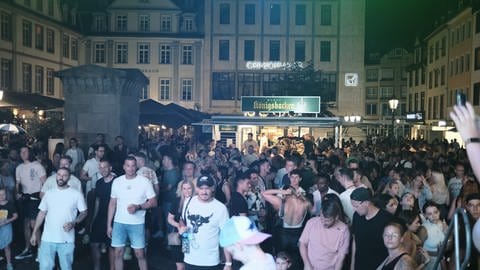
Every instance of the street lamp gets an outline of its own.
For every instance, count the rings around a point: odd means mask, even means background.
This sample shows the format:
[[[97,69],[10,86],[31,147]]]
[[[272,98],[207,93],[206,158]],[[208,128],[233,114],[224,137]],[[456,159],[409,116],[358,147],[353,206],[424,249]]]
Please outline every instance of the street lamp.
[[[398,106],[399,102],[399,100],[394,97],[388,101],[389,107],[391,109],[392,113],[391,133],[394,139],[394,128],[395,112]]]

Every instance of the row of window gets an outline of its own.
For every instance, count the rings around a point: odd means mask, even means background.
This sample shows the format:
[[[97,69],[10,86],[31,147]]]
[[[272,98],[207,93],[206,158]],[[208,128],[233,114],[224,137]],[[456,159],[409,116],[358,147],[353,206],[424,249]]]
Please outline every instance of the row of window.
[[[444,95],[440,95],[428,98],[427,112],[427,119],[443,119],[445,116],[444,99]],[[422,93],[409,94],[408,103],[408,112],[421,111],[425,111],[425,92],[420,92]]]
[[[49,53],[55,53],[56,38],[54,29],[46,28],[42,25],[36,24],[34,25],[31,21],[23,20],[22,25],[22,45],[25,47],[38,49],[43,51],[45,49]],[[78,44],[78,40],[66,34],[63,34],[62,39],[62,56],[66,58],[70,58],[70,55],[73,60],[78,60],[78,55],[79,49]],[[12,39],[11,34],[9,35],[5,35],[5,37],[9,37],[9,42]],[[3,15],[2,17],[2,30],[3,28]],[[12,32],[6,31],[4,33],[10,33]],[[4,37],[2,34],[2,39]]]
[[[288,74],[282,73],[270,73],[236,72],[212,72],[212,91],[211,95],[213,100],[238,100],[243,96],[275,96],[284,95],[285,80],[288,78]],[[319,91],[322,91],[322,100],[335,100],[337,84],[337,74],[334,72],[323,72],[318,80],[320,82],[319,87]]]
[[[408,99],[408,108],[409,112],[420,111],[424,111],[425,103],[425,92],[421,92],[420,95],[417,93],[414,94],[410,93]]]
[[[159,78],[159,88],[158,99],[164,101],[172,99],[171,78]],[[180,99],[183,101],[189,101],[193,100],[193,79],[181,79],[181,86]],[[141,90],[139,98],[142,99],[149,99],[149,89],[150,88],[146,87]]]
[[[22,88],[24,92],[31,93],[45,94],[44,90],[46,89],[46,95],[54,95],[54,70],[49,68],[44,68],[43,66],[37,65],[33,66],[32,64],[26,63],[22,63]],[[2,60],[2,69],[3,67],[3,58]]]
[[[0,89],[11,89],[12,84],[13,74],[12,62],[11,60],[2,58],[0,61]]]
[[[396,95],[394,95],[394,87],[392,86],[384,86],[382,87],[366,87],[366,99],[379,99],[377,98],[384,99],[389,99]],[[398,93],[399,92],[401,93],[401,97],[406,97],[407,95],[407,87],[405,86],[400,86],[399,91],[395,91]]]
[[[306,42],[303,40],[296,40],[294,46],[294,61],[300,61],[302,62],[306,60]],[[255,40],[244,40],[244,55],[243,59],[246,61],[252,61],[259,58],[255,54]],[[219,40],[218,59],[224,61],[230,60],[230,40]],[[281,49],[279,40],[270,40],[269,45],[269,55],[268,57],[269,61],[280,61],[280,53]],[[331,62],[331,41],[320,41],[320,62]]]
[[[450,60],[449,67],[449,75],[450,77],[464,73],[470,71],[470,53],[457,57],[454,59]],[[446,66],[442,65],[440,69],[436,68],[433,70],[429,71],[428,78],[428,84],[429,90],[440,85],[442,86],[446,84]],[[417,86],[421,83],[422,85],[425,84],[425,70],[423,68],[410,71],[409,76],[409,87]],[[480,47],[479,49],[477,57],[480,57]],[[480,67],[476,66],[476,69],[479,69]],[[476,64],[480,62],[476,60]]]
[[[391,68],[381,68],[380,71],[380,77],[379,74],[379,70],[370,68],[366,70],[367,80],[368,81],[378,81],[379,78],[383,81],[389,80],[388,81],[394,80],[397,78],[401,78],[401,80],[406,80],[406,72],[404,68],[399,69]]]
[[[450,66],[449,75],[450,77],[456,75],[461,74],[465,72],[469,72],[470,70],[470,53],[468,53],[463,56],[457,57],[454,59],[450,60]]]
[[[44,13],[45,11],[45,1],[46,3],[46,9],[47,13],[49,16],[53,16],[54,14],[54,0],[33,0],[35,3],[34,8],[35,6],[35,10],[41,13]],[[32,0],[24,0],[23,4],[28,7],[31,8],[32,6]]]
[[[428,102],[427,119],[443,119],[445,115],[444,102],[444,95],[438,95],[440,96],[429,97]],[[424,111],[425,107],[425,92],[409,94],[408,101],[408,112],[419,111]],[[368,116],[374,116],[378,115],[378,103],[366,103],[366,109],[365,114]],[[387,116],[391,115],[391,111],[389,108],[387,103],[382,103],[382,116]],[[478,84],[476,93],[474,90],[474,100],[476,100],[476,105],[480,105],[480,84]],[[401,115],[405,114],[407,108],[406,104],[400,104],[398,114]],[[453,104],[455,95],[458,90],[453,90],[449,98],[449,103]]]
[[[137,43],[137,64],[151,64],[151,47],[150,43]],[[115,64],[128,64],[128,42],[119,42],[115,44]],[[106,63],[106,42],[97,42],[93,44],[94,48],[93,61],[95,63]],[[159,57],[158,64],[171,64],[173,55],[172,54],[172,47],[167,44],[159,44]],[[193,45],[183,45],[181,48],[182,59],[181,64],[188,65],[193,65]]]
[[[257,18],[261,18],[264,16],[257,15],[257,4],[253,3],[246,3],[243,7],[244,11],[244,15],[243,22],[244,25],[255,25],[257,22]],[[303,4],[296,4],[294,11],[294,17],[295,25],[300,26],[306,25],[307,11],[307,5]],[[219,24],[224,25],[231,24],[231,5],[228,3],[221,3],[219,6]],[[269,4],[269,25],[280,25],[281,21],[281,10],[282,6],[279,4]],[[332,23],[332,9],[331,5],[327,4],[323,4],[320,8],[320,25],[325,26],[330,26]]]
[[[379,115],[378,108],[378,103],[367,103],[365,109],[365,115],[368,116],[377,116]],[[388,103],[382,103],[381,106],[382,110],[381,112],[381,116],[388,116],[392,115],[392,112],[388,105]],[[396,111],[396,115],[404,115],[406,112],[406,105],[402,103],[400,103]]]
[[[439,96],[429,97],[428,102],[427,119],[443,119],[445,115],[444,116],[445,109],[444,98],[444,94]]]
[[[432,63],[434,59],[436,60],[440,59],[439,58],[441,54],[441,57],[445,57],[447,48],[446,46],[447,44],[447,39],[445,35],[441,40],[437,40],[434,45],[430,45],[429,50],[429,63]]]
[[[472,25],[471,21],[466,22],[468,23],[464,23],[455,28],[450,30],[450,36],[449,40],[450,42],[450,46],[454,46],[461,42],[462,42],[466,39],[472,38],[471,37],[472,33]]]
[[[151,18],[150,14],[139,14],[138,16],[137,31],[142,32],[151,32]],[[128,32],[128,14],[117,14],[115,18],[115,31],[122,32]],[[160,15],[160,25],[159,32],[169,33],[173,31],[172,15],[164,15]],[[94,22],[94,30],[97,32],[104,32],[108,29],[106,17],[102,15],[100,16],[96,16]],[[195,30],[194,23],[194,19],[189,17],[182,17],[182,32],[192,32]]]
[[[410,71],[409,76],[409,87],[413,87],[413,85],[418,86],[421,82],[421,85],[424,85],[425,83],[426,72],[424,68],[423,67],[421,68]]]

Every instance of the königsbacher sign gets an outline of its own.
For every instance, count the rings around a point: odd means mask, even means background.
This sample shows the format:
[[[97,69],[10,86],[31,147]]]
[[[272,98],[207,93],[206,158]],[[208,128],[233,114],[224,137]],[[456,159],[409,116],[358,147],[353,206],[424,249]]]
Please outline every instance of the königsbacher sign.
[[[248,96],[242,96],[241,100],[241,104],[242,112],[269,112],[276,113],[283,112],[308,113],[320,113],[320,104],[321,104],[319,96],[280,96],[276,97],[258,96],[246,97]]]

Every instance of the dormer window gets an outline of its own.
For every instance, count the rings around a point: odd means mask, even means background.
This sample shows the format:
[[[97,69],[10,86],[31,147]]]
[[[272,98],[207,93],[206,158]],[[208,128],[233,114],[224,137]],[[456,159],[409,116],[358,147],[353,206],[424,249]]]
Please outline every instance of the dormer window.
[[[139,31],[144,32],[149,32],[150,30],[150,19],[149,15],[144,14],[140,14],[142,15],[139,15]]]
[[[95,29],[93,29],[97,32],[105,32],[106,30],[106,21],[104,16],[103,15],[99,15],[95,17],[95,25],[94,23]]]
[[[162,15],[161,18],[161,32],[170,32],[172,31],[171,26],[171,16],[169,15]]]
[[[187,32],[192,32],[194,31],[194,27],[193,20],[192,18],[185,18],[184,21],[184,31]]]

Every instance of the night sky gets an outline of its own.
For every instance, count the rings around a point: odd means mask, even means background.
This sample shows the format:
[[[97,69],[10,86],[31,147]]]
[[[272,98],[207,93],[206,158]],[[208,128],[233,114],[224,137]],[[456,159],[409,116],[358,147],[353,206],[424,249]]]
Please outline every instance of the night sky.
[[[415,38],[417,35],[422,39],[432,30],[435,22],[442,16],[446,18],[448,7],[455,7],[459,0],[366,0],[366,54],[374,52],[379,52],[383,54],[396,47],[402,47],[410,51],[414,44]]]

